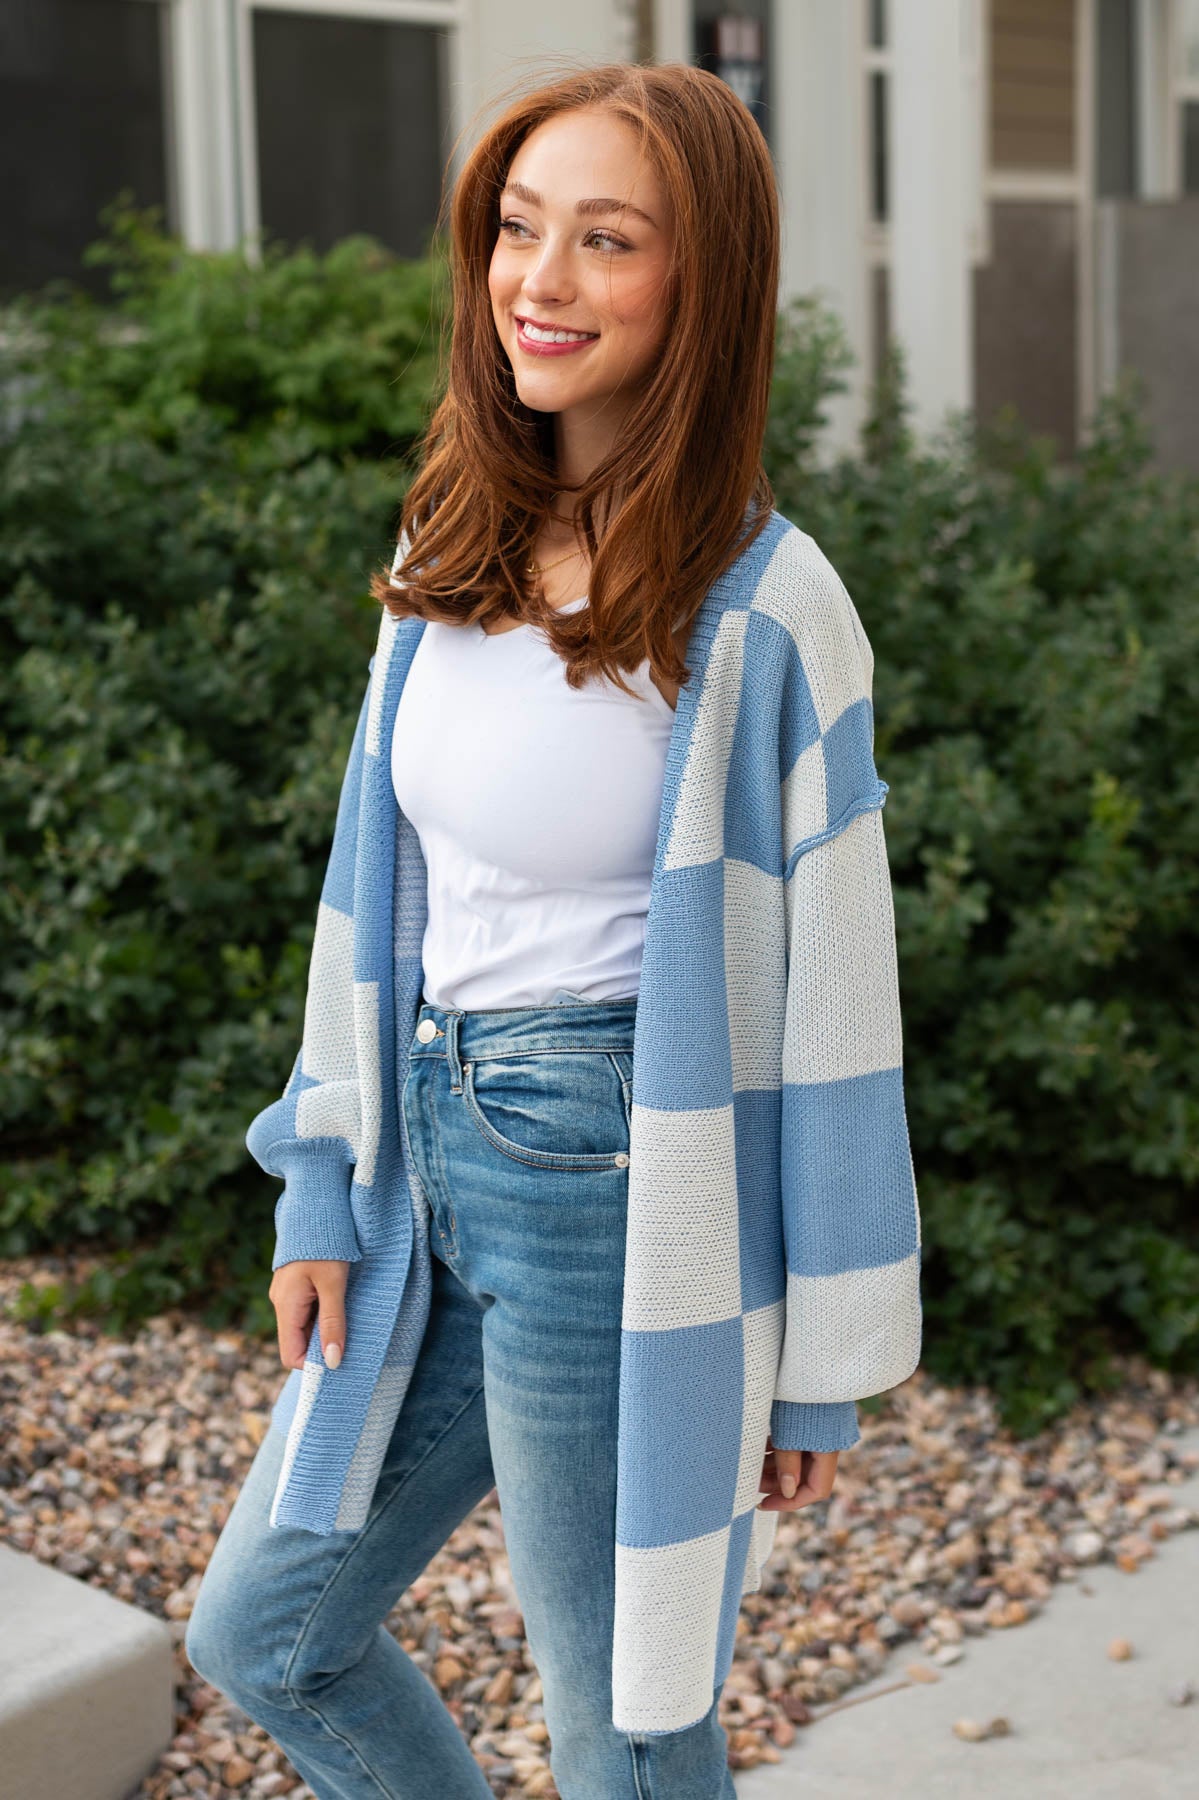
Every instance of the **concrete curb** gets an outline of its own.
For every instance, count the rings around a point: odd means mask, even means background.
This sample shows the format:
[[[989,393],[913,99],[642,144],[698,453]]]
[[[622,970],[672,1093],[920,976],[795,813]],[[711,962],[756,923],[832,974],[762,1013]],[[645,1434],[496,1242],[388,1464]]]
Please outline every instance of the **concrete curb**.
[[[164,1622],[32,1557],[0,1543],[0,1784],[5,1800],[125,1800],[171,1745],[174,1727],[172,1635]]]

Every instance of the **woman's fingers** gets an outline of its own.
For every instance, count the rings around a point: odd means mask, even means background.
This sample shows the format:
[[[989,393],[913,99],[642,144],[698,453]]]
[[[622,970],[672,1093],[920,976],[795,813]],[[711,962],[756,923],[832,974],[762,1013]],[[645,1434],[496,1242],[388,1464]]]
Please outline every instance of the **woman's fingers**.
[[[794,1510],[813,1501],[826,1499],[832,1490],[839,1452],[816,1452],[776,1449],[769,1439],[759,1487],[768,1497],[759,1503],[759,1510]]]
[[[345,1294],[349,1264],[344,1261],[331,1261],[312,1265],[318,1272],[315,1277],[319,1302],[319,1324],[323,1358],[328,1368],[336,1369],[341,1361],[346,1337]]]
[[[343,1261],[324,1260],[289,1263],[276,1270],[268,1294],[276,1312],[279,1352],[282,1365],[290,1369],[303,1367],[311,1334],[313,1306],[318,1306],[319,1341],[326,1365],[333,1369],[339,1365],[346,1340],[345,1293],[349,1264]]]

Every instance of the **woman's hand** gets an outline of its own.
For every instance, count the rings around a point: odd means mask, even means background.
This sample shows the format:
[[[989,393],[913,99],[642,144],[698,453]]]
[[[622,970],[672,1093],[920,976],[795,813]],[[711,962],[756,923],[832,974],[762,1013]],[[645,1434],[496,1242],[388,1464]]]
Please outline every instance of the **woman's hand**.
[[[758,1510],[795,1510],[816,1500],[826,1499],[831,1491],[836,1471],[839,1451],[819,1452],[775,1449],[768,1433],[766,1451],[759,1488],[768,1497],[759,1502]]]
[[[322,1353],[327,1367],[334,1369],[339,1365],[345,1341],[345,1293],[349,1263],[337,1259],[288,1262],[275,1271],[268,1294],[277,1316],[279,1352],[283,1365],[291,1370],[302,1367],[305,1359],[314,1302],[318,1307]]]

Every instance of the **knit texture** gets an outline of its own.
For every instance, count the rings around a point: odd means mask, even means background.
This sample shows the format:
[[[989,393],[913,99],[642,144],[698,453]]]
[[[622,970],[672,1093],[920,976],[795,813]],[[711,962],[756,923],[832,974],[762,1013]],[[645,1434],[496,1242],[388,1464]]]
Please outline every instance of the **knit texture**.
[[[915,1371],[921,1350],[920,1221],[905,1111],[894,914],[881,811],[888,789],[873,765],[872,650],[848,592],[815,541],[777,512],[709,590],[694,621],[667,756],[636,1019],[619,1403],[612,1723],[621,1731],[659,1735],[701,1720],[731,1666],[740,1596],[758,1587],[779,1517],[756,1507],[768,1429],[778,1448],[846,1449],[859,1439],[855,1400],[891,1389]],[[337,1371],[325,1370],[315,1322],[303,1368],[288,1375],[273,1414],[288,1439],[269,1522],[322,1534],[361,1528],[416,1360],[430,1305],[429,1209],[410,1167],[398,1085],[420,1004],[427,876],[418,836],[396,804],[389,754],[398,700],[424,621],[383,617],[346,773],[316,926],[300,1052],[283,1096],[252,1121],[246,1143],[263,1168],[282,1179],[273,1264],[327,1257],[349,1260],[346,1350]]]

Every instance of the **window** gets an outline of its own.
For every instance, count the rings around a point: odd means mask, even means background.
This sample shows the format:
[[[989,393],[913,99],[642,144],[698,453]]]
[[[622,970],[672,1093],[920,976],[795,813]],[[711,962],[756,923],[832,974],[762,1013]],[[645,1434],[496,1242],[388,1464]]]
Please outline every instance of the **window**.
[[[985,14],[986,0],[959,0],[959,50],[962,84],[963,166],[965,173],[963,196],[968,245],[971,256],[977,260],[986,252],[986,222],[984,202],[985,107],[984,96],[986,80]],[[889,120],[894,47],[891,12],[886,0],[864,0],[863,39],[863,64],[867,88],[866,99],[868,218],[874,227],[885,228],[890,220]]]
[[[1181,190],[1189,194],[1199,193],[1199,0],[1178,0],[1179,72],[1177,87],[1179,109]]]
[[[1133,0],[1099,0],[1096,16],[1096,85],[1095,173],[1097,197],[1104,198],[1132,196],[1138,193],[1135,102],[1136,86],[1136,37]]]
[[[5,226],[0,251],[0,289],[7,295],[36,288],[55,277],[67,277],[99,294],[107,291],[107,271],[82,268],[81,251],[103,234],[98,214],[124,188],[139,206],[161,205],[169,228],[175,229],[168,171],[169,7],[158,0],[7,0],[0,14],[0,114],[6,123],[0,150],[0,191],[4,196]]]
[[[889,219],[888,121],[891,71],[891,54],[887,0],[866,0],[864,66],[867,89],[866,125],[868,134],[867,163],[869,218],[874,225],[885,225]]]
[[[425,24],[254,8],[252,36],[260,224],[266,234],[294,244],[305,240],[321,252],[349,233],[369,233],[404,257],[424,255],[438,206],[447,142],[446,28]]]
[[[735,91],[756,119],[769,143],[770,135],[769,53],[767,44],[769,0],[742,0],[734,11],[728,0],[694,0],[694,58],[696,65],[715,73]]]

